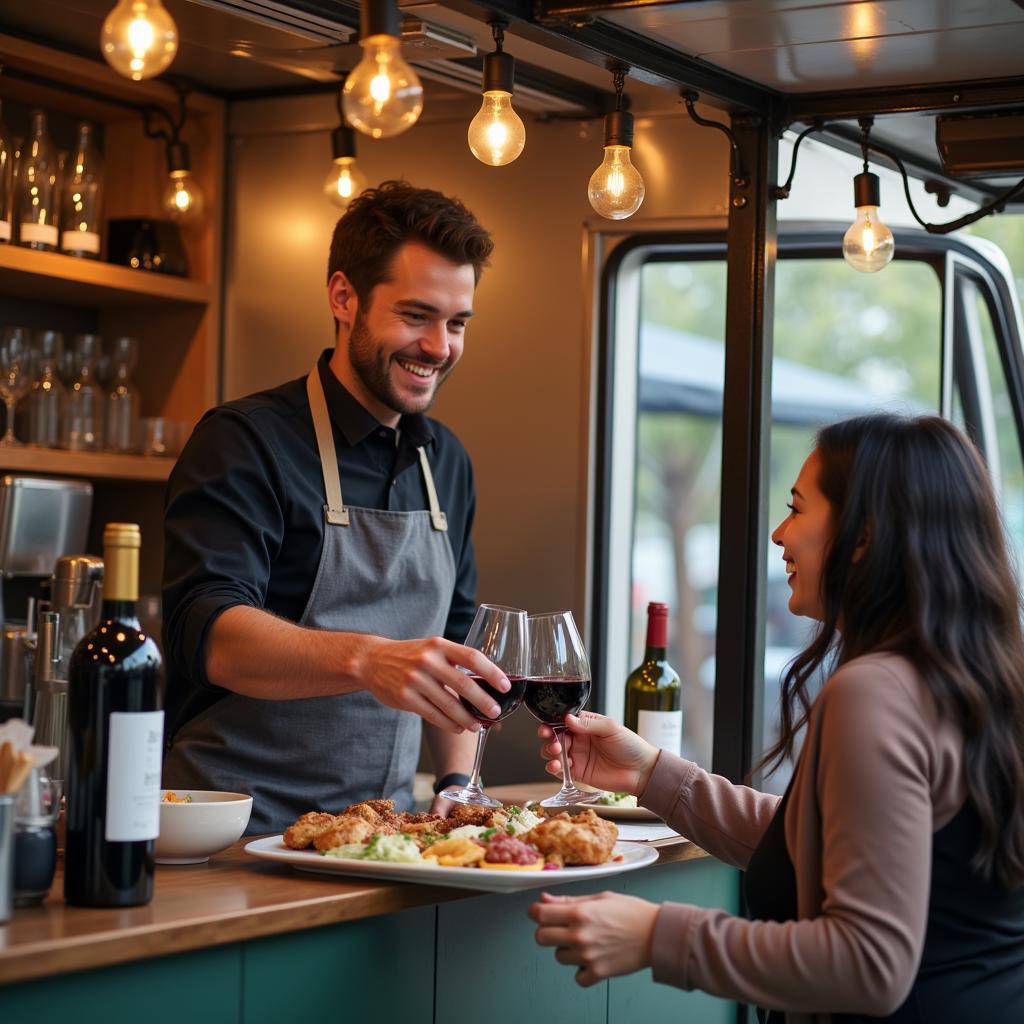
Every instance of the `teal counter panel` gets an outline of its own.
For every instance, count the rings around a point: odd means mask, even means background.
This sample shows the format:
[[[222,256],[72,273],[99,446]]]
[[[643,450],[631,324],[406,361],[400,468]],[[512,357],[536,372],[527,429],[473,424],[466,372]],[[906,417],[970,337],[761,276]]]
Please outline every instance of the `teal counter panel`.
[[[734,1024],[736,1017],[736,1003],[715,998],[701,992],[686,992],[667,985],[655,984],[649,969],[629,976],[612,979],[609,983],[607,1024],[634,1024],[638,1021],[684,1021],[688,1024]],[[690,903],[705,907],[721,908],[733,913],[738,912],[739,876],[735,870],[709,858],[702,860],[660,866],[656,871],[643,871],[623,876],[617,890],[655,902]]]
[[[273,1024],[302,1019],[317,1021],[385,1021],[381,1006],[388,1005],[403,1012],[392,1019],[410,1022],[431,1021],[433,1003],[435,908],[428,907],[254,941],[245,944],[242,1024]]]
[[[213,1024],[236,1024],[239,1020],[239,995],[242,973],[242,945],[236,944],[150,960],[138,961],[108,968],[63,975],[36,982],[6,986],[0,989],[0,1018],[4,1021],[88,1024]]]
[[[556,963],[552,950],[539,947],[534,940],[535,923],[527,917],[527,909],[540,890],[514,894],[490,895],[438,906],[436,1013],[434,1024],[463,1024],[477,1018],[491,1024],[523,1024],[527,1022],[567,1024],[595,1024],[606,1020],[608,986],[605,982],[584,990],[574,983],[574,969]],[[599,884],[582,885],[560,886],[552,891],[574,895],[600,891]],[[480,993],[485,994],[483,1002],[477,1001]]]

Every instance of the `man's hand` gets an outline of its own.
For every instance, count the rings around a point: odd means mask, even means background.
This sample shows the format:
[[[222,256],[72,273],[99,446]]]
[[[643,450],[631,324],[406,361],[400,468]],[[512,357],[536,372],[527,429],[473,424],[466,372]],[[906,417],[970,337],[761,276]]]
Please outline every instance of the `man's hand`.
[[[529,916],[539,925],[534,936],[539,945],[556,947],[555,957],[560,963],[577,966],[575,979],[580,986],[587,987],[607,978],[630,973],[650,966],[652,939],[659,905],[611,891],[594,895],[571,897],[542,893],[540,901],[529,906]]]
[[[350,673],[362,681],[362,686],[387,706],[415,713],[437,728],[454,733],[467,729],[478,731],[481,725],[459,701],[462,696],[488,718],[496,718],[501,711],[494,699],[475,683],[467,672],[460,671],[459,666],[480,677],[495,690],[505,693],[511,687],[505,674],[479,651],[439,637],[422,640],[395,641],[373,636],[363,636]]]

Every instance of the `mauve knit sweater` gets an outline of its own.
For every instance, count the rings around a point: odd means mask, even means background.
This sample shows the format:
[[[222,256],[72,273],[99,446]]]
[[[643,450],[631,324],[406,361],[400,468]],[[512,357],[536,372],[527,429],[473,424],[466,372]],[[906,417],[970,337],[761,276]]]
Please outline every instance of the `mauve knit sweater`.
[[[657,981],[786,1012],[787,1024],[825,1024],[833,1013],[889,1014],[902,1004],[915,979],[923,946],[928,912],[932,834],[954,817],[964,800],[961,733],[954,724],[942,721],[922,681],[910,662],[891,654],[874,654],[848,662],[829,679],[813,705],[785,816],[785,840],[796,875],[798,919],[790,922],[752,921],[717,910],[667,903],[659,910],[653,941],[653,976]],[[728,782],[681,758],[662,752],[640,802],[715,857],[743,870],[778,807],[779,798]]]

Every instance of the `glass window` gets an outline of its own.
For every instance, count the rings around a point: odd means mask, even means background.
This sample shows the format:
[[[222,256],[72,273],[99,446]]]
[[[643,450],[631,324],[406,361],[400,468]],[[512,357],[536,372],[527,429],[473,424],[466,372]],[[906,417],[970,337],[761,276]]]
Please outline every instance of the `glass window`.
[[[621,572],[630,582],[621,589],[612,564],[608,622],[630,620],[626,642],[606,640],[604,711],[621,716],[621,690],[627,671],[642,658],[647,601],[664,600],[671,606],[669,658],[684,679],[684,754],[705,766],[711,765],[716,639],[726,272],[724,259],[690,258],[678,249],[670,255],[650,254],[628,273],[629,314],[618,311],[615,358],[621,360],[616,387],[629,394],[629,410],[616,404],[610,427],[612,460],[610,547],[629,541]],[[896,260],[882,275],[859,275],[838,259],[784,259],[777,267],[769,491],[771,528],[782,518],[789,491],[818,427],[836,419],[880,409],[935,412],[939,407],[941,371],[941,292],[938,276],[928,264]],[[788,587],[779,550],[769,549],[763,745],[770,745],[776,734],[780,677],[791,659],[807,640],[812,624],[787,612]],[[789,773],[780,769],[765,786],[781,792]],[[613,607],[619,589],[628,590],[629,599]],[[630,488],[631,504],[618,488]]]

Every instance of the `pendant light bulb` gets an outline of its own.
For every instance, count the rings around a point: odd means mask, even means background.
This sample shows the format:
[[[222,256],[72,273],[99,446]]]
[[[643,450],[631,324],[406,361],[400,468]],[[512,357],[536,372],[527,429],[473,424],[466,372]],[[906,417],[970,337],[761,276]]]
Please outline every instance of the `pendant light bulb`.
[[[847,263],[856,270],[863,273],[872,273],[883,269],[893,258],[895,247],[892,231],[879,219],[880,185],[878,176],[868,171],[856,176],[854,180],[855,193],[856,219],[843,238],[843,255]]]
[[[326,198],[341,209],[346,209],[352,200],[368,187],[368,180],[356,164],[354,130],[343,124],[332,133],[332,144],[333,158],[332,165],[324,181],[323,190]]]
[[[191,173],[187,147],[181,143],[172,143],[168,148],[169,181],[163,192],[162,203],[165,213],[176,221],[186,224],[193,223],[203,216],[204,198],[201,190]]]
[[[481,108],[470,123],[468,131],[468,142],[473,155],[482,162],[494,166],[504,166],[517,159],[525,147],[526,135],[524,123],[512,106],[510,92],[492,91],[484,93]]]
[[[165,70],[175,57],[178,47],[178,32],[175,23],[160,0],[120,0],[104,21],[101,31],[100,43],[103,56],[115,71],[135,81],[153,77]]]
[[[606,218],[616,220],[628,218],[638,210],[644,199],[645,187],[642,177],[631,161],[631,152],[633,136],[633,117],[628,111],[616,110],[606,116],[604,160],[589,179],[588,194],[590,204],[597,213]]]
[[[416,74],[403,58],[401,51],[399,14],[395,0],[362,0],[360,45],[364,53],[359,63],[347,76],[342,92],[342,101],[345,120],[353,127],[374,138],[392,137],[410,128],[419,118],[423,105],[423,88]]]
[[[470,150],[479,161],[492,166],[504,166],[517,159],[525,147],[526,135],[524,123],[512,105],[514,82],[514,58],[502,50],[504,26],[503,22],[494,22],[492,26],[497,49],[484,57],[483,78],[483,97],[481,107],[469,125],[467,136]]]

